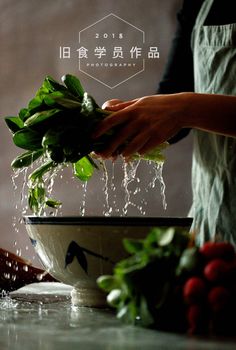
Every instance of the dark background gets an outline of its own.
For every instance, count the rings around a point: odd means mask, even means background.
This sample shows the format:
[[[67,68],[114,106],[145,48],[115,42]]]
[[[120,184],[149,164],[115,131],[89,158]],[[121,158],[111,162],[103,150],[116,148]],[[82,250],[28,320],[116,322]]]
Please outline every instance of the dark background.
[[[8,249],[13,252],[33,260],[35,264],[39,264],[31,247],[23,224],[19,223],[26,200],[21,201],[21,193],[23,174],[15,182],[15,190],[12,181],[12,172],[10,164],[19,151],[12,143],[11,137],[4,123],[3,117],[7,115],[15,115],[20,109],[26,105],[42,82],[44,77],[49,74],[59,81],[63,74],[70,73],[79,76],[86,90],[93,95],[99,104],[110,98],[130,99],[155,93],[165,65],[170,45],[176,26],[176,13],[181,5],[182,0],[129,0],[114,1],[110,0],[65,0],[0,0],[0,43],[1,47],[0,62],[1,75],[0,84],[0,138],[1,142],[0,173],[0,214],[1,222],[0,247]],[[160,60],[146,60],[145,71],[113,89],[107,87],[78,71],[78,62],[73,59],[68,60],[59,58],[59,46],[65,46],[78,47],[78,35],[81,30],[109,14],[113,13],[143,30],[146,38],[145,46],[158,46],[160,53]],[[166,162],[164,166],[163,175],[166,186],[167,210],[163,209],[158,183],[155,189],[145,190],[147,183],[153,177],[152,169],[147,164],[143,164],[139,167],[137,175],[141,183],[134,182],[130,185],[130,189],[140,186],[141,190],[139,194],[130,199],[138,206],[143,201],[143,211],[149,216],[186,216],[191,202],[191,190],[190,181],[192,144],[191,135],[176,145],[171,147],[165,152]],[[71,171],[67,168],[63,173],[63,179],[57,178],[54,194],[63,201],[63,208],[58,215],[79,215],[84,195],[84,190],[81,184],[72,179]],[[85,215],[102,215],[107,210],[104,194],[104,182],[101,178],[101,172],[92,179],[87,188]],[[111,162],[107,164],[109,173],[114,172],[115,176],[111,184],[111,175],[109,175],[108,187],[116,187],[116,191],[111,191],[109,200],[113,210],[113,215],[121,215],[125,194],[122,187],[123,172],[121,160],[112,168]],[[141,211],[132,205],[128,206],[128,215],[142,215]],[[127,39],[125,43],[129,47],[129,30],[125,25],[123,30]],[[109,32],[110,28],[103,27]]]

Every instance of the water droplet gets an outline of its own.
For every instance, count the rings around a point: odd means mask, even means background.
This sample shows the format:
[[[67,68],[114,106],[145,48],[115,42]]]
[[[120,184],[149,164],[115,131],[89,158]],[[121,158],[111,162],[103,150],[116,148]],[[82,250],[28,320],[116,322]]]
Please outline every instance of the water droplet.
[[[38,281],[41,281],[43,278],[43,274],[37,274],[36,277]]]
[[[24,265],[23,268],[24,271],[28,272],[28,266],[26,265]]]
[[[12,265],[10,261],[6,261],[6,265],[9,267],[13,266]]]
[[[6,279],[10,279],[10,277],[11,277],[9,273],[3,273],[4,278]]]
[[[19,267],[18,269],[18,265],[16,261],[14,265],[13,264],[13,269],[16,271],[18,271]]]
[[[20,257],[22,253],[21,254],[21,249],[20,248],[16,250],[16,255]]]
[[[16,275],[12,275],[11,277],[12,281],[15,281],[17,276]]]

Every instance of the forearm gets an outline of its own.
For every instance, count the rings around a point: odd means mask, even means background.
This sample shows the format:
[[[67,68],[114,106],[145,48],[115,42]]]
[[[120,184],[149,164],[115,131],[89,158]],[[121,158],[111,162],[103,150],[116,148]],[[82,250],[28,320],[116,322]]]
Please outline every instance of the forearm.
[[[181,124],[183,128],[193,128],[206,131],[233,137],[236,137],[236,96],[221,95],[213,94],[190,93],[186,93],[186,108],[185,113],[183,113]]]

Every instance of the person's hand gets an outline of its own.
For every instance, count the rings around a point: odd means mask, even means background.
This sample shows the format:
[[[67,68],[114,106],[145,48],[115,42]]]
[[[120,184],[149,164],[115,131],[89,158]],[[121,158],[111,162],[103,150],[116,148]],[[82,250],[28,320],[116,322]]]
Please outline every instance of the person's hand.
[[[148,96],[129,101],[124,102],[117,100],[111,100],[106,102],[102,107],[114,112],[100,123],[94,133],[94,138],[98,138],[112,128],[114,133],[111,141],[99,155],[105,158],[111,158],[116,157],[118,153],[128,158],[135,153],[143,154],[169,139],[177,133],[181,128],[181,116],[185,108],[185,101],[184,94],[174,94],[170,95],[156,95]]]

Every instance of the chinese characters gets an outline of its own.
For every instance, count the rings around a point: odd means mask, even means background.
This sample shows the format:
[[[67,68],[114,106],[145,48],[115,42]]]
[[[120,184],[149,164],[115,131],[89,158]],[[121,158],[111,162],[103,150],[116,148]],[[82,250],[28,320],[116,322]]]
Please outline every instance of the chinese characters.
[[[128,53],[128,58],[133,59],[143,58],[143,52],[144,51],[142,47],[134,46],[133,46],[129,49],[127,54],[127,50],[124,50],[122,46],[114,46],[112,49],[112,59],[124,59],[127,55]],[[96,46],[92,52],[92,55],[94,55],[94,58],[101,59],[107,56],[107,52],[108,52],[107,48],[104,46]],[[149,59],[159,59],[160,57],[160,53],[157,46],[153,46],[148,48],[148,52],[145,53],[145,57]],[[60,46],[59,51],[59,55],[60,59],[66,59],[71,58],[71,47],[65,46]],[[78,54],[78,59],[88,59],[89,49],[83,46],[82,46],[75,50]]]

